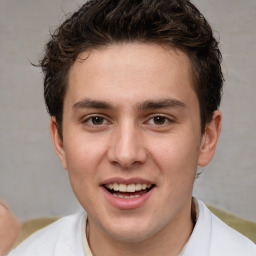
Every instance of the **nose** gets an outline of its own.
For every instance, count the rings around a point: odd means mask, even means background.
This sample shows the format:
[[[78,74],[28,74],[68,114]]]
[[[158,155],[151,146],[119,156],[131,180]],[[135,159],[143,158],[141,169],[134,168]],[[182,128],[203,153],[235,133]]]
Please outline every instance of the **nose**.
[[[132,122],[127,122],[121,125],[114,130],[111,136],[110,146],[108,150],[108,157],[109,161],[113,164],[117,164],[123,168],[131,168],[132,166],[144,163],[146,161],[147,155],[146,149],[143,140],[142,135],[139,130]]]

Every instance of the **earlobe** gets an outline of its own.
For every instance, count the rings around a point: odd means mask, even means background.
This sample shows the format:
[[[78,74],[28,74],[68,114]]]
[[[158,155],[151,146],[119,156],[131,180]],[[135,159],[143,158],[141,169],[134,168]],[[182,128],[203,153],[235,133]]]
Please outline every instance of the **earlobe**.
[[[213,114],[212,120],[208,123],[206,125],[204,134],[202,138],[200,149],[200,152],[198,161],[198,165],[201,166],[205,166],[210,162],[213,157],[217,143],[220,134],[221,128],[221,124],[222,116],[220,111],[216,110]]]
[[[67,169],[66,159],[65,152],[62,139],[61,138],[58,131],[56,119],[55,117],[51,117],[50,122],[50,130],[52,142],[56,153],[58,156],[61,162],[64,169]]]

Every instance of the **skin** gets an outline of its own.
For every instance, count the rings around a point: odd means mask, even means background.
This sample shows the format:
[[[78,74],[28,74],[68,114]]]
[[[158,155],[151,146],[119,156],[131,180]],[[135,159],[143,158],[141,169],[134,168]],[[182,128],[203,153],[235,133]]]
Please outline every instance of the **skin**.
[[[21,223],[20,222],[13,214],[4,203],[0,202],[0,256],[4,256],[5,255],[10,251],[16,240],[18,236],[21,227]]]
[[[88,214],[89,227],[87,234],[90,246],[94,255],[178,255],[187,241],[193,229],[191,217],[192,192],[197,166],[206,166],[213,156],[221,126],[221,115],[219,111],[215,111],[211,122],[206,125],[205,134],[201,135],[199,103],[193,87],[189,58],[183,52],[153,44],[126,43],[113,45],[81,54],[85,61],[76,61],[70,70],[67,93],[64,100],[63,119],[63,141],[59,138],[55,118],[51,118],[50,127],[53,144],[64,168],[68,170],[70,181],[77,198]],[[101,185],[107,180],[112,178],[132,179],[130,178],[145,179],[155,185],[149,197],[141,206],[130,209],[121,209],[112,205],[106,197]]]

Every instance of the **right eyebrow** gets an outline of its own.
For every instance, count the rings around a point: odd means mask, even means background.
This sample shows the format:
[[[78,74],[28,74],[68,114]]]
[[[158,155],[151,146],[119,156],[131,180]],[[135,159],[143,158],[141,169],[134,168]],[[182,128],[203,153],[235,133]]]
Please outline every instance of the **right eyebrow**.
[[[84,108],[88,108],[103,109],[113,109],[113,106],[110,104],[104,101],[98,100],[94,100],[87,98],[86,98],[74,104],[72,108],[74,111],[78,109]]]
[[[171,98],[166,98],[168,99],[152,100],[148,100],[139,105],[139,109],[142,110],[149,109],[153,109],[170,108],[185,108],[186,106],[186,104],[181,101]]]

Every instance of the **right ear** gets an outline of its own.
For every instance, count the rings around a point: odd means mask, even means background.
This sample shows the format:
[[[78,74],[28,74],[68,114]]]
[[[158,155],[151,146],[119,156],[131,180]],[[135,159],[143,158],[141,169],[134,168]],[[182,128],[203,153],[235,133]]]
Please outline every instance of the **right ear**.
[[[50,118],[50,132],[52,141],[55,151],[59,158],[61,162],[64,169],[67,169],[66,157],[65,150],[63,145],[63,141],[60,136],[58,130],[56,119],[54,116]]]

